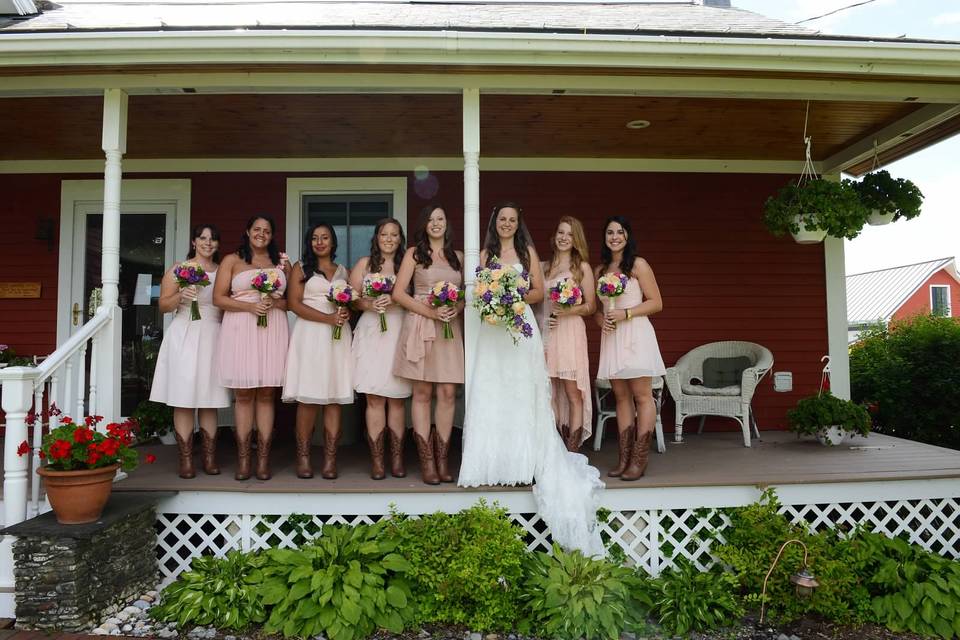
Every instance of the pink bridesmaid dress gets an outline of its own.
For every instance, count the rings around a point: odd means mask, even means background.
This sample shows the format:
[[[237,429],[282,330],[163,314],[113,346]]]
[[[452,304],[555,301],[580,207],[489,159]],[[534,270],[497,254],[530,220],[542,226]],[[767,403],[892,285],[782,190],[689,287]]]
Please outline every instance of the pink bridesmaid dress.
[[[464,350],[460,315],[451,323],[453,338],[444,338],[442,323],[411,311],[405,315],[393,364],[393,374],[406,379],[439,383],[463,383],[465,378],[464,369]],[[463,283],[461,273],[448,265],[434,263],[427,269],[418,264],[415,269],[413,280],[415,298],[426,303],[430,291],[437,282],[447,281],[459,286]]]
[[[227,311],[223,313],[219,345],[219,370],[221,384],[227,388],[242,389],[283,386],[283,381],[288,339],[288,325],[286,311],[273,307],[267,311],[267,327],[257,326],[257,316],[248,312]],[[251,268],[235,274],[231,282],[232,298],[246,302],[257,302],[262,295],[252,287],[252,280],[258,270]],[[282,283],[281,294],[286,288],[286,277],[278,267]]]
[[[583,407],[581,443],[589,438],[592,432],[592,400],[590,396],[590,378],[586,329],[583,317],[574,315],[560,317],[555,328],[548,329],[548,320],[553,304],[547,295],[543,305],[543,332],[547,371],[552,383],[552,404],[558,425],[570,425],[570,411],[569,404],[562,380],[575,380],[582,397]],[[558,281],[572,276],[569,269],[556,274],[544,283],[548,292]]]
[[[354,373],[354,389],[359,393],[371,394],[389,398],[406,398],[412,396],[412,388],[410,380],[393,375],[392,366],[384,366],[385,362],[392,364],[394,360],[407,313],[398,304],[392,304],[385,313],[387,332],[381,332],[379,312],[373,311],[364,311],[357,323],[353,337],[352,350]]]
[[[635,316],[629,320],[617,321],[615,331],[602,334],[597,377],[601,379],[627,379],[665,375],[665,369],[652,323],[647,316]],[[613,299],[615,309],[623,309],[640,304],[643,300],[642,290],[636,278],[631,277],[623,294]],[[606,309],[610,299],[598,295],[598,304]]]
[[[351,344],[351,329],[349,323],[343,324],[340,340],[333,340],[333,325],[297,317],[291,337],[287,355],[286,372],[282,395],[283,402],[297,402],[311,404],[353,404]],[[339,264],[332,280],[328,280],[322,273],[314,273],[305,284],[303,301],[305,305],[324,313],[331,314],[337,311],[336,305],[327,298],[333,282],[347,279],[347,270]]]

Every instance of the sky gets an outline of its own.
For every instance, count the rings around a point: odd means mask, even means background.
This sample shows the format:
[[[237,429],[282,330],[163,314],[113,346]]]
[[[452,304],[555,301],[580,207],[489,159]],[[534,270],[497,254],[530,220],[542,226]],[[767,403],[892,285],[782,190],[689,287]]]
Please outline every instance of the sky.
[[[955,136],[884,167],[895,177],[908,178],[918,185],[925,197],[921,215],[915,219],[877,227],[867,226],[859,237],[845,243],[846,273],[851,274],[960,255],[960,136]],[[823,18],[802,24],[824,32],[848,35],[925,38],[960,41],[960,0],[875,0],[868,4],[851,8]],[[732,0],[732,6],[789,22],[797,22],[854,4],[860,0]]]

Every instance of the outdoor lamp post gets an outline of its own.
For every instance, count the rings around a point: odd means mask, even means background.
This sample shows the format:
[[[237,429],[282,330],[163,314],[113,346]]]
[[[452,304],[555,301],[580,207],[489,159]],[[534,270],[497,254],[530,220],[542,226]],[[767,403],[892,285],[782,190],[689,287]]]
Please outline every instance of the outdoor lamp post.
[[[761,607],[760,624],[763,624],[766,600],[765,599],[768,581],[771,575],[787,546],[794,543],[800,545],[804,551],[803,561],[800,570],[790,576],[790,582],[795,585],[797,597],[809,597],[819,585],[812,572],[808,571],[808,550],[805,544],[798,539],[790,539],[783,543],[778,552],[764,579],[761,597]]]

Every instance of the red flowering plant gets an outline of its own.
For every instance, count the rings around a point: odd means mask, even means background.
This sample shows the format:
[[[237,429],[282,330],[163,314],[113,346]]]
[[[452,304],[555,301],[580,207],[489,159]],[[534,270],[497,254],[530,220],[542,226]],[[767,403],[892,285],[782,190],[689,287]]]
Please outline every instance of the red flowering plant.
[[[118,463],[124,471],[136,468],[138,461],[138,454],[131,446],[135,439],[136,422],[129,420],[122,423],[111,423],[106,425],[105,433],[96,429],[103,420],[103,416],[86,416],[82,422],[74,422],[68,415],[59,418],[60,426],[43,435],[39,455],[47,468],[57,471],[87,470],[107,467]],[[19,445],[17,452],[20,456],[29,454],[33,449],[26,440]],[[55,407],[49,412],[44,412],[44,416],[60,414]],[[30,414],[27,419],[28,424],[32,424],[36,419],[36,414]]]

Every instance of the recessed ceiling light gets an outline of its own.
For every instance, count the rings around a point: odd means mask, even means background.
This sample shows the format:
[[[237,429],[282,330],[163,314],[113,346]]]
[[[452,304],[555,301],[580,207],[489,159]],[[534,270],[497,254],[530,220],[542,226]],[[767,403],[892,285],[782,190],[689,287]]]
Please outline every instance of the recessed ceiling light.
[[[633,120],[626,123],[626,127],[629,129],[645,129],[651,125],[650,121],[641,119],[636,119],[638,120]]]

